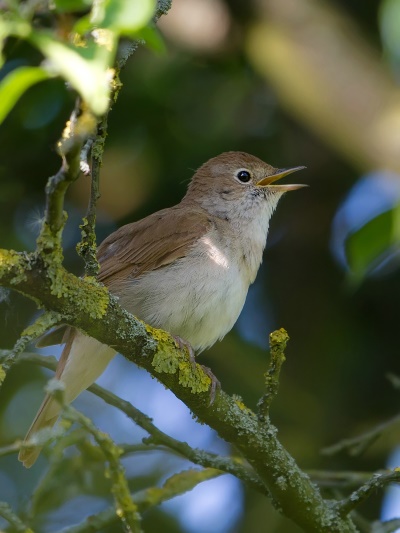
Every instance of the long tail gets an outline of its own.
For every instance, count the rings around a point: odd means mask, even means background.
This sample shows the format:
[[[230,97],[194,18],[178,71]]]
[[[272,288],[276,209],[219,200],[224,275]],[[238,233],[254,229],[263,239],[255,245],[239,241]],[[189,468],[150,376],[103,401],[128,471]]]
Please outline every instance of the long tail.
[[[65,383],[65,402],[70,403],[84,390],[92,384],[103,372],[115,354],[114,350],[92,338],[70,328],[64,337],[65,346],[58,365],[55,377]],[[31,439],[34,434],[45,427],[52,427],[58,419],[61,407],[53,397],[46,395],[42,404],[24,439],[24,443]],[[42,450],[40,446],[21,448],[18,459],[28,468],[34,464]]]

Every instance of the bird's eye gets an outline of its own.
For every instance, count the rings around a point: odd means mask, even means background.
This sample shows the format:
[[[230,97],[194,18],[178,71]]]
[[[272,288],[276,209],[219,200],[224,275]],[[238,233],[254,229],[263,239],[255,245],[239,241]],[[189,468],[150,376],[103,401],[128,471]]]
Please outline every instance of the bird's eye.
[[[251,176],[250,173],[246,170],[242,170],[237,173],[237,177],[239,181],[243,183],[247,183],[251,180]]]

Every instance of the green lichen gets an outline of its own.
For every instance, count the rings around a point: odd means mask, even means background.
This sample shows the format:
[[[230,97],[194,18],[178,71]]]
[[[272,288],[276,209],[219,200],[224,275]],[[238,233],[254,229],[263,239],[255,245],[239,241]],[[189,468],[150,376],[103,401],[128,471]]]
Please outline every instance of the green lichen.
[[[40,235],[37,240],[37,251],[39,255],[41,255],[46,265],[56,264],[61,265],[63,260],[63,255],[61,243],[61,235],[68,217],[67,213],[64,210],[62,217],[62,222],[60,227],[56,233],[54,234],[48,223],[44,220],[41,227]]]
[[[211,385],[211,379],[203,370],[200,365],[196,363],[195,369],[193,369],[191,363],[186,360],[179,363],[179,382],[182,386],[190,388],[193,394],[198,394],[203,393],[208,391]]]
[[[47,268],[47,273],[51,283],[50,288],[51,294],[59,298],[68,298],[73,304],[77,310],[86,312],[91,318],[97,319],[104,316],[108,307],[110,298],[107,288],[97,282],[94,277],[87,276],[82,279],[75,276],[64,269],[62,265],[63,257],[61,242],[62,227],[54,237],[48,224],[44,222],[42,228],[41,233],[37,241],[37,249]],[[64,224],[67,217],[64,213]]]
[[[181,352],[177,350],[176,346],[169,335],[161,330],[156,330],[152,328],[146,327],[146,329],[155,339],[158,345],[158,349],[152,361],[152,365],[157,372],[162,373],[174,374],[179,371],[180,363],[184,363],[185,358]]]
[[[169,334],[157,329],[146,327],[147,331],[154,337],[158,344],[158,349],[153,358],[152,365],[157,373],[161,373],[174,374],[178,372],[179,378],[179,382],[183,387],[190,388],[193,394],[200,394],[208,391],[211,385],[211,378],[205,373],[200,365],[196,363],[195,369],[182,350],[179,350]]]
[[[106,314],[110,299],[109,293],[106,287],[98,283],[95,278],[90,277],[86,277],[82,279],[78,278],[61,267],[55,269],[49,269],[49,275],[51,282],[51,293],[59,298],[63,297],[70,300],[78,311],[85,311],[90,317],[96,319],[101,318]]]
[[[96,237],[93,226],[95,222],[95,215],[93,215],[93,222],[90,223],[87,217],[84,217],[80,226],[81,232],[81,241],[76,246],[77,253],[82,257],[85,263],[85,273],[92,275],[97,275],[100,269],[97,257],[97,252]]]
[[[84,307],[81,309],[85,309],[92,318],[100,318],[104,316],[107,310],[110,300],[110,295],[107,288],[99,283],[96,278],[88,276],[84,278],[85,283],[87,283],[90,287],[90,291],[89,298],[84,300]]]
[[[243,400],[240,396],[236,395],[233,395],[232,397],[234,401],[241,411],[244,413],[254,416],[254,413],[244,404]]]
[[[21,338],[26,337],[33,340],[41,336],[45,332],[52,327],[62,321],[62,317],[59,313],[53,312],[46,312],[39,316],[34,323],[25,328],[21,334]]]
[[[287,332],[284,328],[280,328],[280,329],[272,332],[269,337],[270,349],[279,353],[279,354],[283,354],[284,351],[289,340],[289,336]]]
[[[107,135],[107,131],[103,131],[103,135],[97,135],[92,147],[91,152],[93,158],[100,162],[102,161],[103,151],[104,153],[104,147]]]
[[[21,254],[15,251],[11,250],[0,249],[0,279],[3,277],[12,273],[13,277],[11,281],[11,285],[17,285],[22,282],[26,280],[26,275],[21,260]]]
[[[145,329],[154,339],[157,343],[158,349],[152,361],[152,365],[158,373],[162,373],[175,374],[179,369],[179,358],[183,358],[183,355],[178,352],[174,357],[171,353],[176,350],[176,345],[168,334],[161,330],[153,328],[145,324]]]

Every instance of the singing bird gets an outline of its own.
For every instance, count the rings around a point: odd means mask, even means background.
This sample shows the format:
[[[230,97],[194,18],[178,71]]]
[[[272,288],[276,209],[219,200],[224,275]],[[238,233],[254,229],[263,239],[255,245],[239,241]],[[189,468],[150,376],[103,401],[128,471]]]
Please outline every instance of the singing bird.
[[[245,152],[226,152],[209,160],[196,171],[182,201],[175,206],[157,212],[141,220],[121,227],[102,242],[98,249],[99,273],[98,278],[119,300],[121,306],[151,326],[165,330],[189,344],[197,354],[208,348],[227,334],[235,323],[243,307],[250,284],[254,281],[262,259],[271,217],[281,196],[286,192],[298,189],[304,185],[275,183],[281,178],[304,167],[278,169]],[[58,333],[51,332],[41,345],[65,344],[55,376],[65,384],[65,402],[70,403],[99,377],[116,354],[115,350],[72,327]],[[41,428],[52,426],[57,420],[61,407],[54,398],[47,394],[25,438],[26,443]],[[40,453],[41,447],[22,447],[19,458],[27,468],[32,466]]]

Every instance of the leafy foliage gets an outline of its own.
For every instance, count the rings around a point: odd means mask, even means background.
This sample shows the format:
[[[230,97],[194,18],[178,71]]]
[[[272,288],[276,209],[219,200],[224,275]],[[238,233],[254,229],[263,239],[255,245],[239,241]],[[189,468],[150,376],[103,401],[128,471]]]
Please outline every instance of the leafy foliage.
[[[22,93],[35,83],[51,76],[59,75],[77,91],[95,115],[102,115],[107,110],[112,89],[114,63],[120,36],[128,36],[133,39],[139,36],[143,37],[145,28],[152,36],[153,29],[148,26],[155,11],[155,0],[102,0],[95,2],[80,1],[72,2],[59,1],[54,3],[53,9],[46,15],[53,20],[50,28],[37,29],[35,20],[44,14],[32,8],[30,12],[24,3],[12,3],[6,17],[1,21],[0,30],[3,41],[11,36],[27,40],[40,51],[45,59],[41,67],[18,70],[9,74],[0,85],[0,95],[11,95],[0,99],[0,122],[4,119]],[[75,19],[71,30],[61,39],[57,24],[59,15],[73,11]],[[83,14],[79,12],[90,9],[89,13]],[[76,10],[79,14],[75,18]]]

